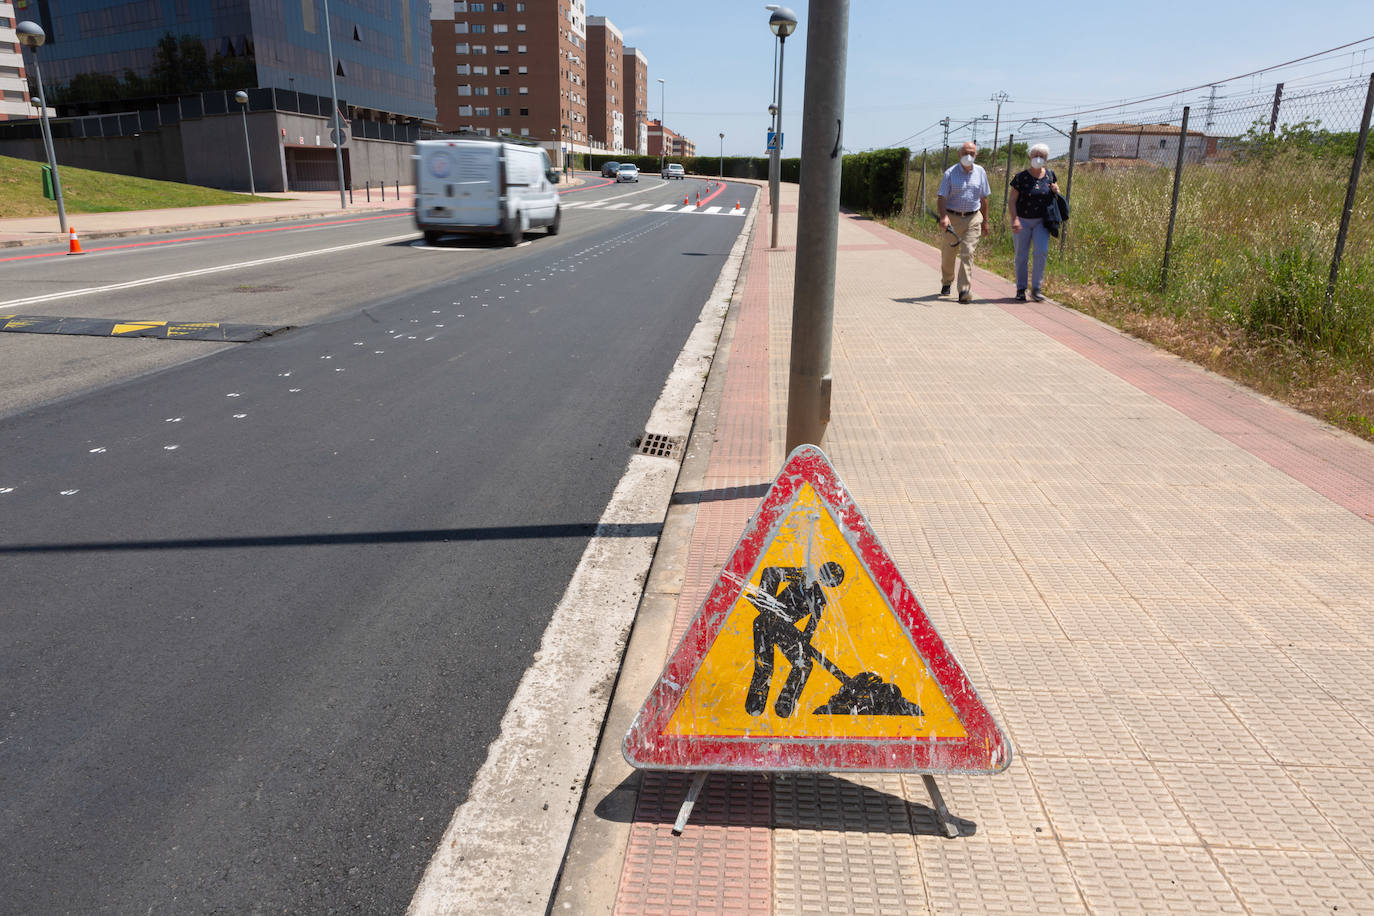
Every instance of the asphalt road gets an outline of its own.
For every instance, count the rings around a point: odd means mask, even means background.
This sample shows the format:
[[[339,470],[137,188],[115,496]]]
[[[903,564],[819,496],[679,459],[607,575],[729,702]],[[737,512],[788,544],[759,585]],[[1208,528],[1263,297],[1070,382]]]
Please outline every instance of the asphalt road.
[[[0,261],[0,283],[10,302],[0,313],[284,324],[295,329],[245,345],[0,334],[0,547],[0,912],[398,912],[404,909],[453,810],[463,801],[515,687],[623,469],[670,368],[744,223],[739,217],[654,211],[702,183],[646,181],[578,192],[600,206],[569,208],[562,234],[513,249],[460,239],[423,247],[406,219],[378,219],[97,251],[84,257]],[[752,207],[752,188],[730,186],[731,196]]]

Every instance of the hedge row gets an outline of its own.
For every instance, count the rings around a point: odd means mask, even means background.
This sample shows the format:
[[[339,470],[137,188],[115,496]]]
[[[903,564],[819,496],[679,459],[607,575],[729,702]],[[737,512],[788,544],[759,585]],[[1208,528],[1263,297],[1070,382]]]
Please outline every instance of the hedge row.
[[[909,152],[906,148],[881,150],[843,156],[840,199],[843,206],[852,210],[883,216],[901,211],[904,199],[904,181]]]

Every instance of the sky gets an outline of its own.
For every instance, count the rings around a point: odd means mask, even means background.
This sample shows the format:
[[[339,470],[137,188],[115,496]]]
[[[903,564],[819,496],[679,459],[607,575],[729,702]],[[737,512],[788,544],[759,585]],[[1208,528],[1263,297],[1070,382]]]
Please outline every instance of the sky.
[[[1366,0],[1310,0],[1300,6],[1268,0],[1159,0],[1084,6],[1005,2],[923,4],[912,0],[850,0],[844,147],[853,151],[901,145],[939,148],[943,130],[934,124],[947,115],[956,123],[998,113],[993,94],[1009,95],[1001,110],[1001,137],[1030,117],[1066,113],[1206,84],[1374,36],[1374,7]],[[587,0],[587,14],[607,17],[648,58],[651,118],[660,112],[660,85],[666,125],[694,140],[699,154],[765,155],[775,44],[764,2],[741,0]],[[786,43],[783,94],[785,155],[799,155],[804,98],[808,3],[791,5],[801,24]],[[1333,79],[1367,76],[1374,71],[1374,42],[1367,42],[1308,68]],[[1273,73],[1225,84],[1220,94],[1271,91],[1285,73]],[[979,139],[990,142],[993,122],[978,123]],[[1205,105],[1207,90],[1198,90],[1182,102]],[[971,128],[952,136],[951,143],[969,138]],[[1069,116],[1057,122],[1067,131]]]

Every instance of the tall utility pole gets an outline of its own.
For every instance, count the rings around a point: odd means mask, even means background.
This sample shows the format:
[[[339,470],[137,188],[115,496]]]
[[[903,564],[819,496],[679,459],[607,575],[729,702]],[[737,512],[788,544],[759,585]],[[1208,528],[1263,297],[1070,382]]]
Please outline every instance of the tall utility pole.
[[[1214,83],[1210,88],[1210,93],[1206,113],[1204,128],[1204,134],[1211,135],[1214,124],[1214,115],[1216,104],[1218,98],[1217,93],[1219,86]]]
[[[327,42],[328,60],[331,88],[331,102],[333,110],[334,134],[339,191],[341,208],[346,208],[345,185],[342,152],[343,133],[340,116],[336,79],[336,64],[332,48],[332,26],[330,17],[328,0],[324,0],[323,7]]]
[[[943,148],[943,152],[942,171],[948,168],[948,161],[949,137],[951,118],[947,116],[939,122],[944,127]]]
[[[998,142],[1000,135],[1000,110],[1003,103],[1009,101],[1009,95],[1004,91],[998,91],[991,96],[989,100],[996,104],[996,116],[994,132],[994,139],[992,147],[994,159],[997,155],[998,146]]]
[[[849,14],[849,0],[811,0],[809,11],[798,214],[798,226],[788,390],[786,449],[789,453],[802,443],[821,445],[830,416],[832,336]]]

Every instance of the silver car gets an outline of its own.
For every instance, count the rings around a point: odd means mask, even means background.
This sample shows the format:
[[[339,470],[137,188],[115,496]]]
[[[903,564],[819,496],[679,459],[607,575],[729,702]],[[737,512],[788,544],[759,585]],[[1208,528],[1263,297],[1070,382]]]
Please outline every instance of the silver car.
[[[666,180],[669,179],[676,179],[681,180],[685,179],[685,173],[684,168],[681,164],[675,163],[669,163],[664,166],[662,173],[662,178]]]
[[[637,166],[631,163],[621,164],[616,173],[616,182],[639,182],[639,172]]]

